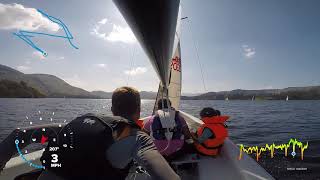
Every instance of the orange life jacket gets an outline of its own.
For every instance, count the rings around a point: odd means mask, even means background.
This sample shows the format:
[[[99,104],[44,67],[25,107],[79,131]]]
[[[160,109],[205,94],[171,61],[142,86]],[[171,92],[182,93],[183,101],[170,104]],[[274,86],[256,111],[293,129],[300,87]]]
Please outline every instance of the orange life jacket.
[[[202,144],[196,143],[196,148],[200,153],[213,156],[218,154],[220,148],[223,144],[226,137],[228,137],[228,132],[226,128],[225,127],[224,123],[228,118],[229,120],[229,116],[215,116],[211,117],[206,117],[201,120],[205,123],[198,129],[197,134],[197,136],[201,138],[204,128],[208,128],[214,133],[215,137],[210,138],[204,141]]]
[[[144,121],[141,119],[135,121],[138,126],[142,129],[144,125]]]

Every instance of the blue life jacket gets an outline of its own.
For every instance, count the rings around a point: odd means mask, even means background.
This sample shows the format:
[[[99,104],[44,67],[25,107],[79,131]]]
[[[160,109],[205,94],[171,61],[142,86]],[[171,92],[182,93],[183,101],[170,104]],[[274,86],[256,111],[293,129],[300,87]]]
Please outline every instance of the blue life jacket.
[[[166,140],[165,132],[168,131],[172,132],[173,133],[172,140],[175,139],[181,139],[183,135],[182,128],[182,124],[180,120],[179,113],[179,111],[175,111],[175,120],[176,126],[173,128],[168,129],[163,127],[161,123],[159,115],[157,113],[154,117],[151,130],[152,130],[153,134],[152,135],[154,139],[159,140]]]

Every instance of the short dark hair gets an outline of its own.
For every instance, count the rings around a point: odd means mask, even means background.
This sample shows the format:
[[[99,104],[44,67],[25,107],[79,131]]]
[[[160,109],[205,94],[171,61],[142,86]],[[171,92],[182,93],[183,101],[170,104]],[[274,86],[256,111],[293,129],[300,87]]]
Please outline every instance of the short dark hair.
[[[221,116],[221,114],[220,110],[216,110],[217,114],[217,116]]]
[[[141,101],[139,92],[134,88],[125,86],[123,87],[121,87],[114,90],[112,97],[112,111],[115,116],[120,116],[128,118],[135,114],[138,111],[136,110],[140,110]]]
[[[217,116],[218,114],[216,110],[210,107],[207,107],[203,108],[200,112],[200,116],[201,118],[208,117]]]
[[[171,107],[171,101],[168,99],[159,99],[157,102],[157,106],[159,110],[164,108],[165,109],[169,108],[168,107],[168,101]]]

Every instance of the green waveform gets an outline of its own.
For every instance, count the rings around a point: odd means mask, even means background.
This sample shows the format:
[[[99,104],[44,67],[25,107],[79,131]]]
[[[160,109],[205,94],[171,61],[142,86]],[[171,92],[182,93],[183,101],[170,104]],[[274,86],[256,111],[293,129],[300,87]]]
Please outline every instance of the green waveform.
[[[254,151],[256,154],[256,160],[258,161],[262,152],[264,152],[268,150],[271,154],[271,158],[275,157],[274,156],[275,149],[280,149],[281,151],[285,150],[285,156],[287,156],[288,149],[292,144],[292,152],[296,152],[295,151],[297,145],[300,149],[301,153],[301,160],[303,160],[304,150],[308,148],[308,142],[305,144],[304,144],[296,139],[290,139],[290,141],[286,144],[275,145],[274,143],[270,145],[268,144],[265,145],[265,147],[251,146],[253,147],[246,147],[242,144],[240,144],[240,153],[238,158],[240,161],[242,157],[242,153],[245,152],[248,154],[252,154]]]

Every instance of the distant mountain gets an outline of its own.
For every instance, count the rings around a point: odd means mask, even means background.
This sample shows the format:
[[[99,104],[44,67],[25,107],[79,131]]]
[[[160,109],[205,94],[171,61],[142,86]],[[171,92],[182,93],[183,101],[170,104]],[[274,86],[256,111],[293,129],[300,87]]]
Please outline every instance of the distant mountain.
[[[9,67],[2,65],[0,65],[0,80],[5,80],[12,81],[17,83],[24,82],[29,86],[37,90],[42,94],[48,97],[55,97],[88,98],[95,98],[97,97],[91,94],[91,93],[80,88],[75,87],[70,85],[63,80],[55,76],[46,74],[25,74],[18,71]]]
[[[112,97],[112,92],[97,91],[92,91],[91,94],[100,98],[107,99],[111,99]]]
[[[98,98],[111,99],[112,97],[112,92],[96,91],[92,91],[91,94],[98,97]],[[141,91],[140,94],[141,99],[155,99],[157,94],[156,92],[146,91]]]
[[[254,97],[255,100],[285,100],[287,96],[288,96],[290,100],[320,100],[320,86],[309,86],[307,87],[292,87],[281,89],[275,89],[253,90],[246,90],[238,89],[230,91],[210,92],[196,96],[191,97],[189,96],[182,96],[182,99],[189,100],[223,100],[227,98],[230,100],[250,100]]]
[[[146,91],[141,91],[140,93],[140,97],[143,99],[156,99],[157,93],[158,92]]]

